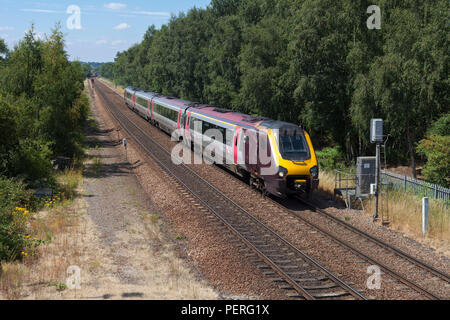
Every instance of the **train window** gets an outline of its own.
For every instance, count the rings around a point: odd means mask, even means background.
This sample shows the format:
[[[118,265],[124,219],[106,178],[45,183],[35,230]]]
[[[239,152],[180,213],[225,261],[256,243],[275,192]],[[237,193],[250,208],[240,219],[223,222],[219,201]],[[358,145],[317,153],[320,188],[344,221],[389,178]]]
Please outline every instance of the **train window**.
[[[148,102],[146,102],[148,101],[140,97],[137,97],[137,103],[143,107],[146,107]]]
[[[228,129],[226,129],[226,145],[230,146],[231,147],[233,146],[234,132],[232,130]]]
[[[154,112],[156,112],[160,115],[175,122],[178,122],[178,112],[174,110],[168,108],[161,105],[156,105],[157,107],[157,111]]]
[[[303,161],[309,159],[310,157],[308,145],[302,132],[294,131],[292,132],[284,131],[279,132],[278,141],[280,152],[284,160],[285,159],[295,161]]]
[[[202,127],[203,125],[201,120],[195,118],[191,118],[190,123],[190,129],[196,131],[194,132],[202,133]]]

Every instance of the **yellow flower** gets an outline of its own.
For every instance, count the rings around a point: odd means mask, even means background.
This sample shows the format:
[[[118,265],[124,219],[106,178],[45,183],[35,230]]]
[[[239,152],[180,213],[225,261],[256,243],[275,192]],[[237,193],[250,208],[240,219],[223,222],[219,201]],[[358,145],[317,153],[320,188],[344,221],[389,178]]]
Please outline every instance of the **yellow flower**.
[[[28,239],[32,236],[28,235],[27,234],[26,239]]]
[[[27,253],[22,251],[21,253],[23,256],[27,256]]]

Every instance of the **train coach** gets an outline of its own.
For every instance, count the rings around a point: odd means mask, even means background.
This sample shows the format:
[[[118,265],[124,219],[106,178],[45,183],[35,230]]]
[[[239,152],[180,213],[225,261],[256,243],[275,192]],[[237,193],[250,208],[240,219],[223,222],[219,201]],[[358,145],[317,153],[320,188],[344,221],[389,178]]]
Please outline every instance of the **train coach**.
[[[243,178],[250,184],[263,192],[283,198],[287,196],[305,193],[309,195],[319,184],[319,172],[315,152],[309,134],[303,129],[296,125],[263,117],[256,117],[229,110],[183,100],[151,92],[146,92],[133,87],[127,87],[124,93],[125,104],[131,109],[138,113],[145,119],[169,134],[178,133],[174,136],[188,145],[200,144],[202,153],[213,144],[212,155],[214,162],[224,166]]]

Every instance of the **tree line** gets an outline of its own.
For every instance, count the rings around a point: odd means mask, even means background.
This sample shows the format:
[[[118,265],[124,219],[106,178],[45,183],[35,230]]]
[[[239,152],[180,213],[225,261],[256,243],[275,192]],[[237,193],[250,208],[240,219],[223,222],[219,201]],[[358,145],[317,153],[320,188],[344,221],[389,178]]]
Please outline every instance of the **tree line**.
[[[64,37],[58,25],[45,40],[37,37],[32,26],[18,44],[10,50],[0,38],[0,263],[23,257],[40,244],[43,240],[31,239],[29,219],[32,212],[43,206],[43,200],[33,196],[33,190],[43,186],[50,187],[56,192],[60,187],[57,182],[55,173],[52,169],[51,159],[57,156],[62,156],[79,158],[83,154],[85,125],[88,114],[88,97],[83,92],[84,87],[83,82],[86,75],[79,62],[69,62],[67,53],[64,48]]]
[[[63,156],[72,157],[82,153],[83,132],[88,110],[88,99],[83,93],[85,75],[79,62],[69,62],[67,53],[64,48],[64,37],[58,26],[46,40],[37,38],[32,26],[25,36],[10,52],[4,44],[4,40],[0,40],[0,53],[4,53],[0,61],[0,175],[8,177],[21,177],[30,181],[45,178],[49,176],[51,169],[50,159],[55,156]]]
[[[416,176],[416,162],[425,160],[424,152],[418,153],[417,144],[423,139],[433,123],[449,112],[448,47],[448,24],[449,2],[445,0],[419,1],[415,0],[393,1],[381,0],[374,3],[381,8],[381,29],[369,30],[366,23],[370,15],[365,12],[374,1],[330,0],[213,0],[206,9],[194,8],[171,18],[170,22],[158,30],[153,26],[149,27],[141,42],[117,54],[113,68],[113,78],[118,85],[129,85],[186,99],[229,108],[243,112],[301,124],[309,131],[317,148],[332,146],[341,149],[344,157],[349,161],[360,155],[374,154],[374,147],[369,140],[369,118],[383,118],[385,131],[390,136],[386,148],[389,163],[410,164]],[[107,66],[104,75],[111,75],[111,66]],[[445,153],[449,156],[447,143]]]

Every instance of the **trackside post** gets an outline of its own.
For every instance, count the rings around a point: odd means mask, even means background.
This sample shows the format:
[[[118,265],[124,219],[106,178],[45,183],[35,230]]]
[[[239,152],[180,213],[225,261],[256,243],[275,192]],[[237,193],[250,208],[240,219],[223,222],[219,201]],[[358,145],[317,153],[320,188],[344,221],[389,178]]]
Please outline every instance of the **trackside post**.
[[[428,197],[424,197],[422,200],[422,232],[423,236],[425,236],[428,230],[429,209],[429,199]]]

